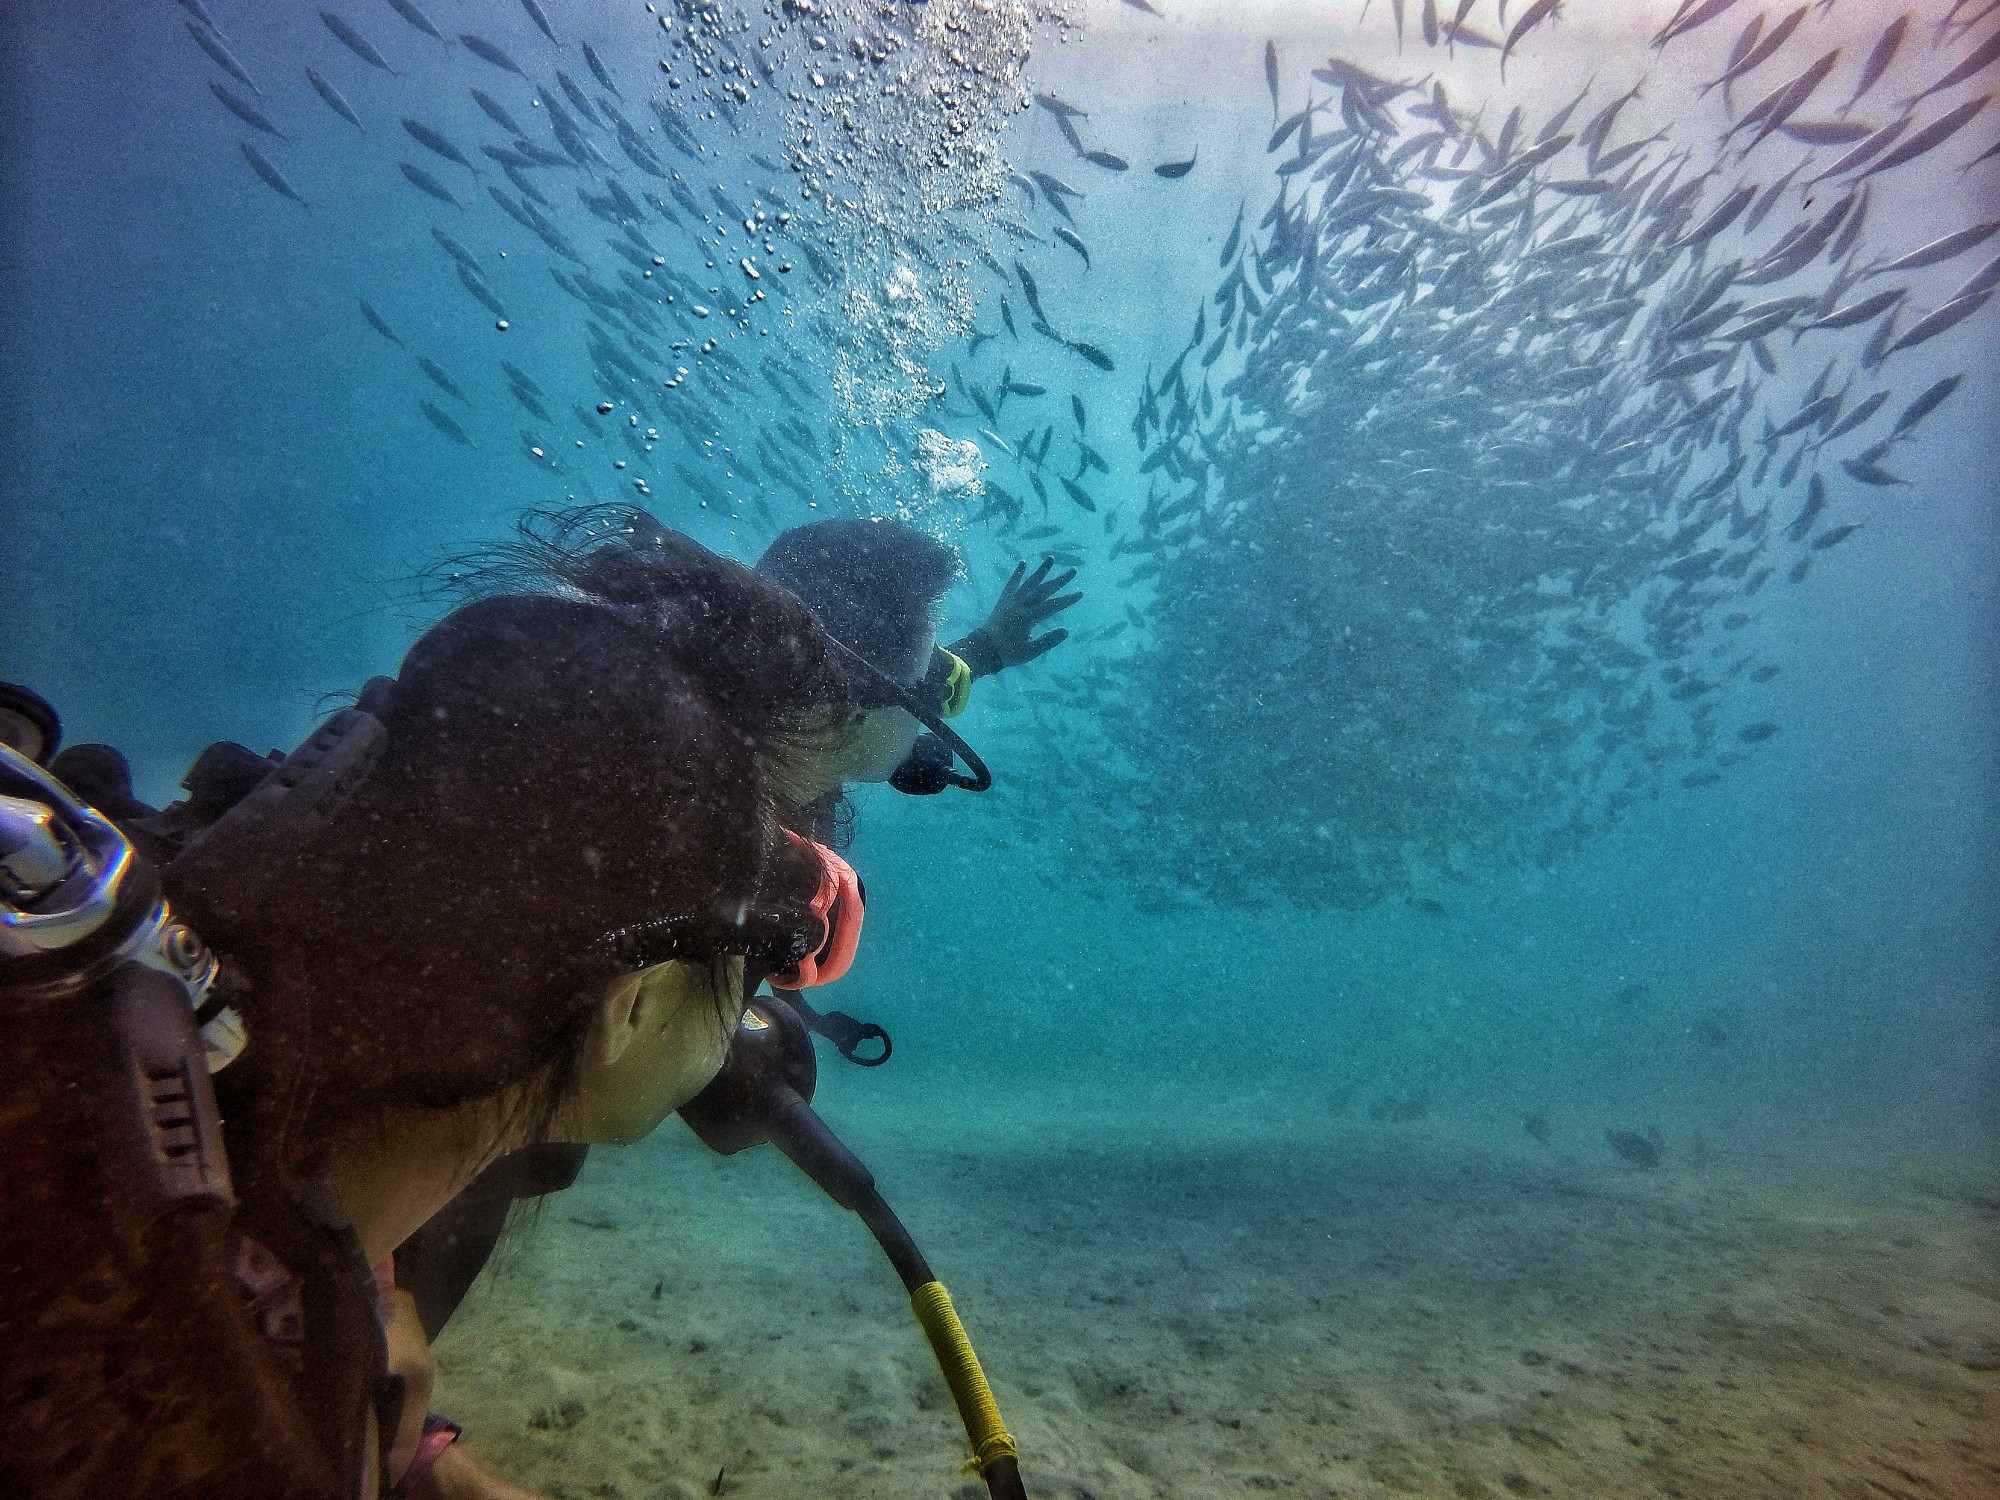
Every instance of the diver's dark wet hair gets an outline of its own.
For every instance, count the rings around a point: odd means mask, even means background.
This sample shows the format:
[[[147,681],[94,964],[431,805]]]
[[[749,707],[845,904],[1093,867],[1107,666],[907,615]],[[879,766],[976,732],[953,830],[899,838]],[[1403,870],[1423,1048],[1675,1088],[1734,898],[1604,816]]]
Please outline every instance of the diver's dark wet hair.
[[[201,931],[242,962],[254,985],[244,1005],[253,1047],[227,1081],[257,1099],[259,1153],[302,1171],[331,1135],[397,1107],[441,1108],[514,1090],[536,1134],[556,1116],[616,959],[599,939],[614,930],[676,917],[711,932],[733,912],[804,906],[819,874],[781,835],[781,775],[848,706],[835,651],[797,599],[636,512],[616,527],[573,513],[539,518],[510,547],[458,572],[455,588],[509,587],[457,607],[412,646],[381,716],[388,732],[381,759],[331,826],[298,855],[274,898],[238,931]],[[734,1015],[720,982],[729,948],[710,954],[718,1013]]]
[[[936,612],[960,565],[957,553],[944,542],[897,520],[835,518],[791,528],[776,537],[756,564],[756,572],[784,586],[801,599],[830,634],[872,664],[893,675],[907,670],[908,660],[935,628]]]

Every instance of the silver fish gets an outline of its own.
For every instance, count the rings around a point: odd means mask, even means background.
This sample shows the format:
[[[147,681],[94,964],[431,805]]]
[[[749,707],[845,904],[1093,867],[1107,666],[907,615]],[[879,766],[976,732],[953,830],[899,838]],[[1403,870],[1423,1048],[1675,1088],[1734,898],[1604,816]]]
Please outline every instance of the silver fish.
[[[230,111],[245,123],[262,132],[283,140],[290,140],[259,108],[211,78],[207,83],[215,97]]]
[[[518,136],[524,133],[507,110],[481,90],[475,88],[470,91],[474,100],[490,118],[511,136]]]
[[[1879,80],[1894,58],[1906,34],[1911,16],[1906,12],[1886,28],[1865,60],[1853,92],[1842,107],[1843,113],[1852,108]]]
[[[553,30],[547,16],[536,0],[522,0],[522,5],[536,26],[550,42],[560,47],[560,43]]]
[[[261,97],[262,92],[223,42],[220,36],[205,25],[190,20],[183,22],[189,33],[206,54],[229,75]]]
[[[1984,242],[2000,229],[2000,218],[1948,234],[1889,262],[1870,268],[1869,274],[1888,274],[1920,269],[1942,263]]]
[[[296,190],[277,168],[248,142],[239,140],[238,144],[245,158],[253,170],[264,183],[281,196],[310,210],[310,205]]]
[[[580,46],[588,66],[600,84],[616,98],[622,99],[622,95],[611,78],[607,68],[587,40],[580,40]]]
[[[461,33],[459,39],[471,53],[491,65],[524,78],[526,74],[508,54],[492,43],[473,33]]]
[[[322,9],[317,13],[334,36],[365,62],[393,75],[395,71],[379,51],[348,22],[338,14],[326,9]]]
[[[1926,153],[1949,139],[1986,108],[1991,101],[1992,95],[1983,95],[1962,104],[1895,147],[1860,174],[1862,178],[1902,165]]]
[[[414,28],[442,42],[447,41],[444,36],[423,12],[410,0],[386,0],[389,5]]]
[[[399,169],[408,181],[419,190],[462,211],[463,207],[442,183],[421,168],[407,162],[398,162]]]
[[[324,102],[337,114],[366,135],[365,126],[348,102],[333,85],[308,65],[304,70],[311,85]]]
[[[476,173],[477,170],[458,148],[440,133],[418,121],[405,117],[400,122],[408,134],[427,149],[441,157]]]
[[[417,404],[422,413],[431,424],[453,441],[468,448],[476,447],[471,438],[456,421],[427,398],[420,398]]]

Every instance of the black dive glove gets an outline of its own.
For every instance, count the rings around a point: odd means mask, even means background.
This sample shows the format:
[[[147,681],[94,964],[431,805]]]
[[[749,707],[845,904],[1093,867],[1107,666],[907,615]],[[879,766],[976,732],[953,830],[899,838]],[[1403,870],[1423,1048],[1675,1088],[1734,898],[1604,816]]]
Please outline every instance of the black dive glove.
[[[1008,667],[1029,663],[1059,645],[1067,638],[1067,629],[1057,628],[1037,637],[1033,633],[1038,626],[1079,601],[1083,592],[1058,593],[1077,577],[1074,567],[1050,578],[1055,559],[1046,556],[1032,575],[1026,577],[1026,562],[1018,563],[985,623],[947,649],[964,660],[976,678],[989,676]]]

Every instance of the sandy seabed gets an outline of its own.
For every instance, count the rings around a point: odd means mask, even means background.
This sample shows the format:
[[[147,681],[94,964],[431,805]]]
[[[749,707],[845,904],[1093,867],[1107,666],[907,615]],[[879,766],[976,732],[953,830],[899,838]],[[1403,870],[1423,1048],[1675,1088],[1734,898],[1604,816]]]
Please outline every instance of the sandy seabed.
[[[1068,1108],[987,1123],[932,1111],[850,1136],[952,1291],[1020,1447],[1031,1497],[1249,1497],[1852,1497],[1857,1500],[2000,1496],[2000,1207],[1991,1178],[1911,1167],[1833,1186],[1744,1162],[1633,1169],[1582,1128],[1551,1146],[1470,1143],[1439,1128],[1328,1123],[1306,1136],[1292,1120],[1100,1118]],[[440,1340],[440,1409],[466,1424],[469,1449],[499,1473],[564,1500],[726,1497],[976,1497],[985,1487],[959,1474],[964,1435],[895,1279],[863,1230],[768,1149],[717,1159],[674,1122],[642,1147],[594,1153],[581,1181],[511,1243]]]

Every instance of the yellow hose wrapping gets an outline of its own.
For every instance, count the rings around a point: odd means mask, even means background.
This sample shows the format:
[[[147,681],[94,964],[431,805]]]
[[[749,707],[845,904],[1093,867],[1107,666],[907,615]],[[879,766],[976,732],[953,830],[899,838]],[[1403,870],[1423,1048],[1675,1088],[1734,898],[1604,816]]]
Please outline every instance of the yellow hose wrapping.
[[[982,1475],[990,1464],[1000,1458],[1019,1458],[1016,1443],[1005,1427],[978,1360],[943,1284],[934,1280],[916,1288],[911,1295],[912,1308],[927,1337],[964,1424],[974,1454],[964,1470]]]

